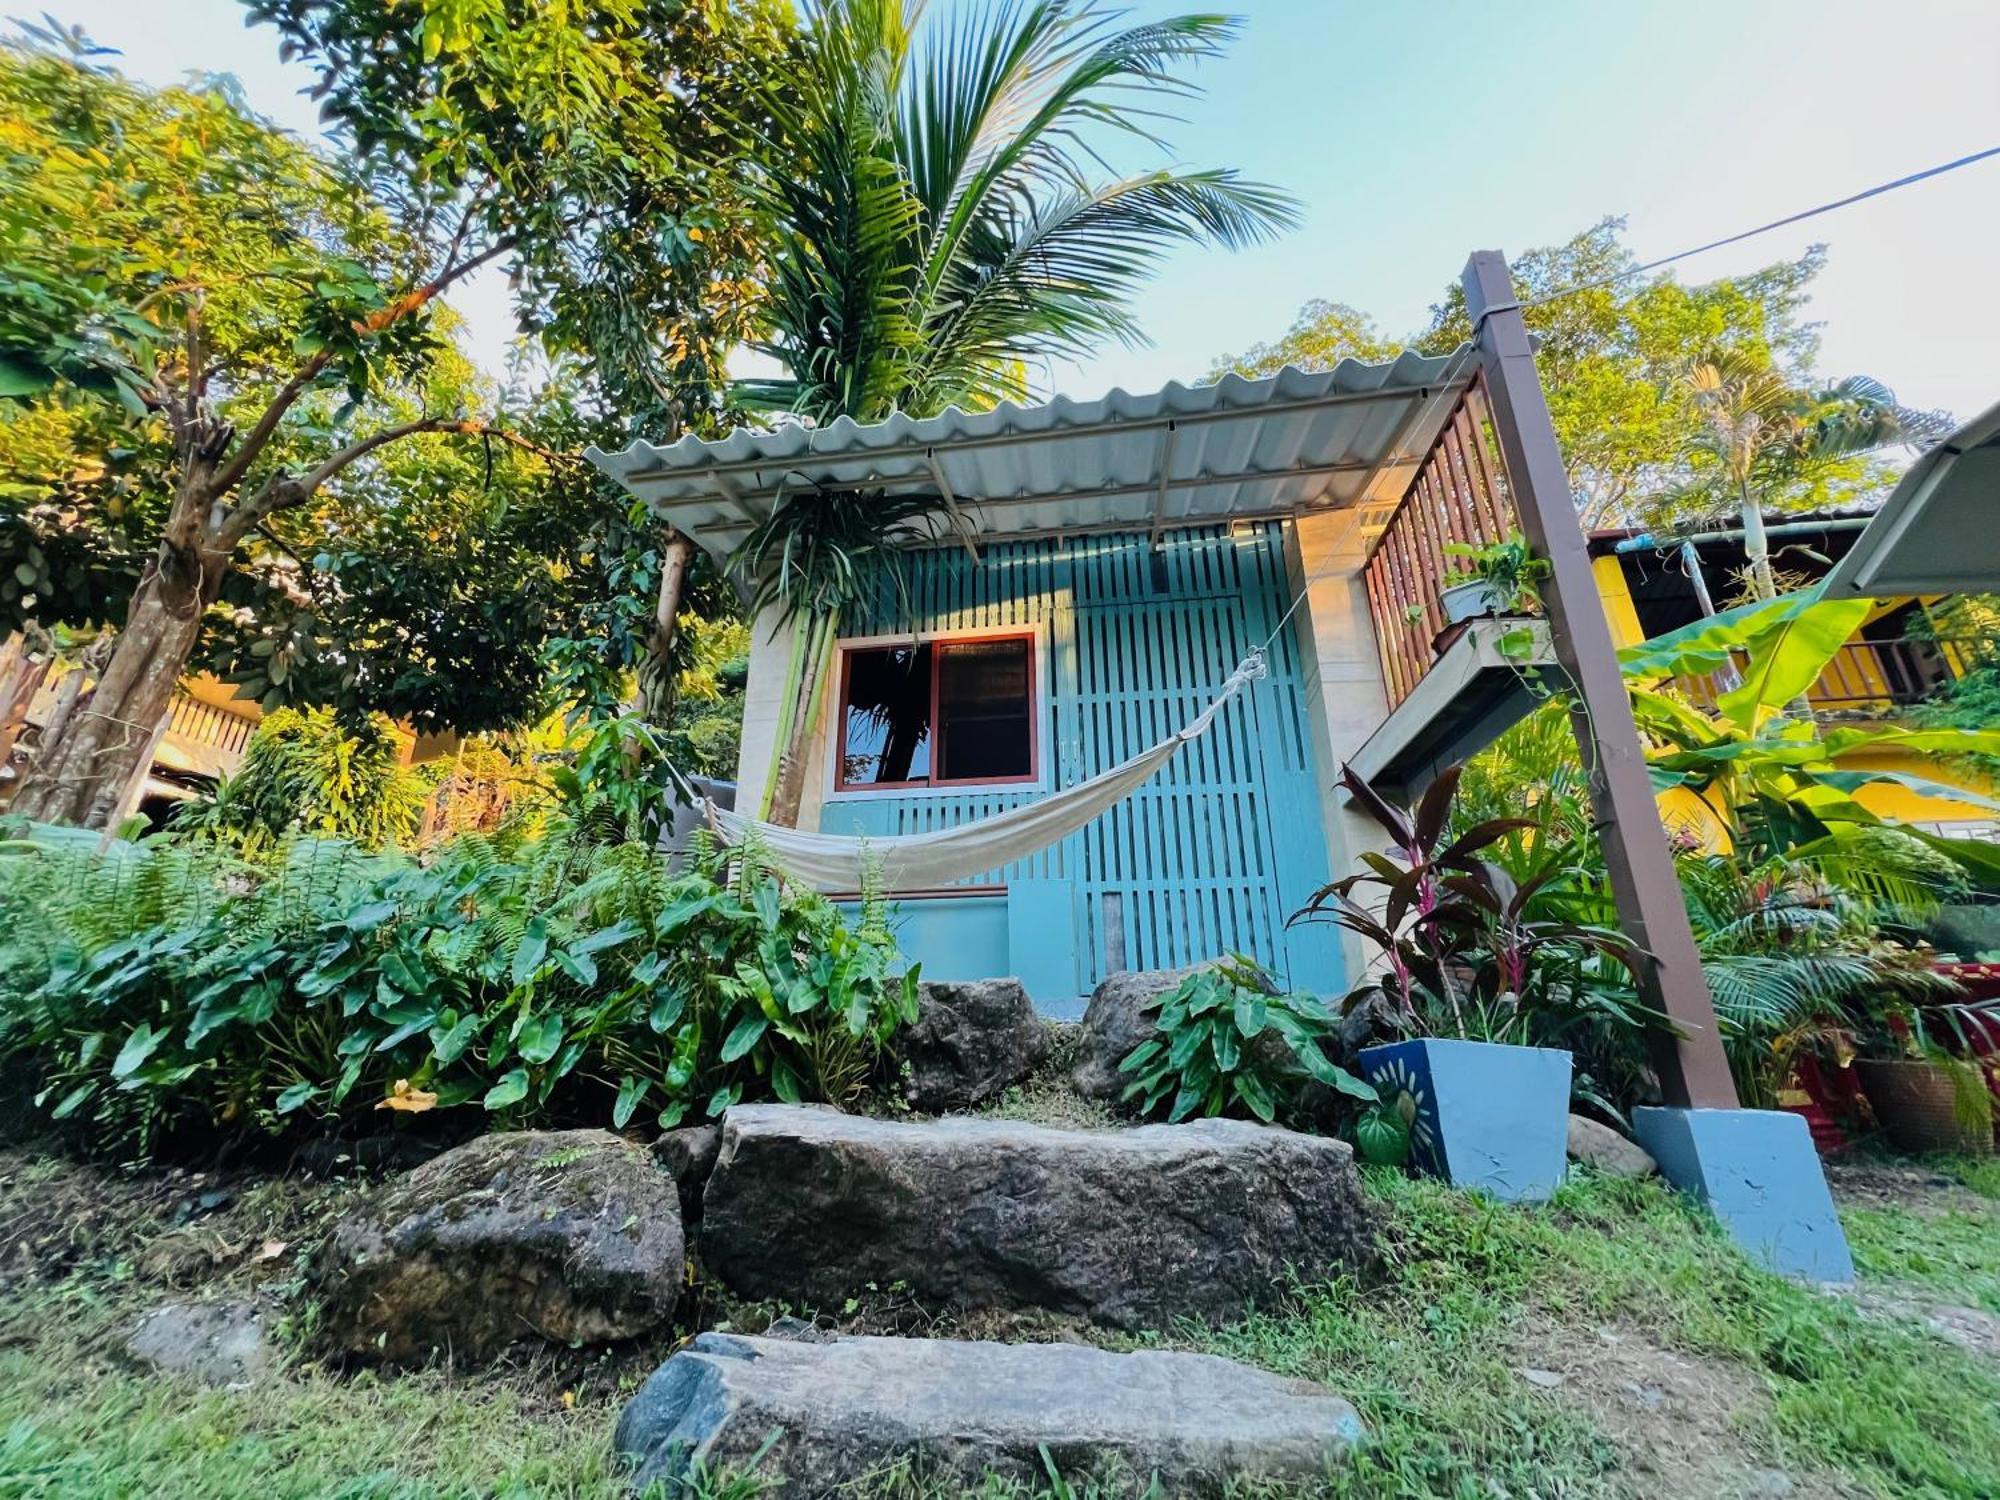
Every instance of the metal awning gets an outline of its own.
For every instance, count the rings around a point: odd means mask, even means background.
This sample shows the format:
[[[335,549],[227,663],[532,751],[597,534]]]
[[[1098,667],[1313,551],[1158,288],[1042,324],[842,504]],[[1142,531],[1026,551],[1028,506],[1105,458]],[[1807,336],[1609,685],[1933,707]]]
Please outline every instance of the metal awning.
[[[1996,405],[1920,456],[1827,579],[1828,596],[1889,597],[2000,590],[2000,405]]]
[[[914,419],[899,414],[867,426],[844,418],[819,429],[792,422],[767,431],[738,430],[714,442],[690,437],[664,448],[641,441],[616,455],[589,449],[588,458],[720,560],[783,498],[817,489],[860,488],[937,496],[969,540],[1111,530],[1148,532],[1360,505],[1379,507],[1385,521],[1470,378],[1465,350],[1434,358],[1407,352],[1383,365],[1346,360],[1328,372],[1287,370],[1260,380],[1229,376],[1213,386],[1174,385],[1136,397],[1119,389],[1089,403],[1068,400]],[[956,543],[962,532],[947,530],[939,538]]]

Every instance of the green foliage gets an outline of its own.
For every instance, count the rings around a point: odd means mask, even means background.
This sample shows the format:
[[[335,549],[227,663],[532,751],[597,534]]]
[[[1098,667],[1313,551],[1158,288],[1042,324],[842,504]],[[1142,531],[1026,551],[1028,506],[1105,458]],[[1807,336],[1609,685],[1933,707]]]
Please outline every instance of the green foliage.
[[[1639,950],[1592,908],[1593,871],[1574,844],[1516,842],[1514,856],[1529,863],[1519,876],[1491,853],[1536,826],[1532,818],[1501,816],[1470,823],[1453,815],[1461,772],[1449,769],[1430,786],[1413,812],[1390,805],[1348,767],[1341,779],[1354,805],[1381,825],[1394,852],[1365,854],[1362,869],[1322,887],[1292,921],[1324,921],[1362,938],[1373,949],[1367,971],[1343,1002],[1343,1010],[1364,1036],[1445,1036],[1570,1050],[1575,1058],[1574,1088],[1585,1098],[1614,1113],[1628,1102],[1646,1032],[1665,1021],[1639,1002],[1633,981]]]
[[[680,872],[641,843],[601,844],[569,824],[502,857],[495,842],[469,835],[439,847],[426,865],[360,854],[349,844],[292,840],[253,862],[211,845],[156,841],[103,854],[35,841],[11,849],[0,870],[8,928],[0,1003],[0,1056],[39,1080],[38,1099],[56,1120],[89,1121],[98,1140],[148,1146],[175,1129],[356,1130],[388,1111],[487,1113],[516,1126],[551,1120],[624,1126],[641,1114],[667,1124],[747,1098],[850,1100],[884,1043],[914,1013],[916,971],[902,973],[878,903],[852,928],[827,900],[786,886],[755,850],[721,852],[703,838]]]
[[[1215,383],[1230,373],[1253,379],[1271,376],[1289,366],[1311,371],[1329,371],[1346,358],[1375,364],[1393,359],[1401,346],[1383,336],[1372,317],[1344,303],[1314,299],[1304,304],[1287,334],[1274,342],[1256,344],[1242,354],[1217,360],[1203,377],[1204,383]]]
[[[1375,1092],[1329,1059],[1324,1046],[1334,1039],[1334,1019],[1315,997],[1304,993],[1283,993],[1253,960],[1241,956],[1195,971],[1174,988],[1146,1002],[1159,1034],[1135,1047],[1119,1064],[1121,1073],[1133,1075],[1121,1096],[1147,1115],[1157,1114],[1164,1105],[1169,1124],[1191,1117],[1246,1112],[1267,1123],[1295,1110],[1300,1086],[1313,1081],[1355,1098],[1373,1099]]]
[[[176,819],[176,828],[226,835],[242,841],[271,841],[295,833],[346,840],[368,851],[408,843],[416,831],[427,791],[422,779],[402,765],[402,749],[392,725],[382,716],[350,720],[325,709],[303,711],[280,709],[266,716],[248,741],[241,766],[219,783],[212,800],[188,804]]]
[[[1524,536],[1517,530],[1501,541],[1480,547],[1458,542],[1445,543],[1444,555],[1465,560],[1468,565],[1461,574],[1446,575],[1445,584],[1476,580],[1485,583],[1498,600],[1500,613],[1535,613],[1540,605],[1539,585],[1548,578],[1551,568],[1547,559],[1535,556]]]

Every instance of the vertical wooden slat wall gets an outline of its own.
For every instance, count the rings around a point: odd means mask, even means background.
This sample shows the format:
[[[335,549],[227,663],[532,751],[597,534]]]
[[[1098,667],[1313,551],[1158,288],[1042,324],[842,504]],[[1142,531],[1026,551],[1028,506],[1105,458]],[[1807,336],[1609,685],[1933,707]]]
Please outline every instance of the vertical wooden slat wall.
[[[1441,596],[1446,576],[1462,569],[1446,549],[1455,544],[1483,546],[1501,541],[1515,528],[1514,515],[1480,386],[1475,382],[1461,398],[1388,523],[1371,548],[1364,566],[1364,579],[1390,705],[1400,704],[1427,674],[1433,661],[1432,640],[1445,625]]]
[[[1049,788],[1066,786],[1100,773],[1173,733],[1202,709],[1248,650],[1272,633],[1291,602],[1280,525],[1260,524],[1237,536],[1218,529],[1173,532],[1155,564],[1145,535],[1119,535],[986,543],[977,566],[958,548],[907,554],[904,600],[890,587],[846,628],[851,636],[1030,627],[1040,631],[1049,653]],[[973,884],[1044,878],[1068,882],[1079,894],[1078,968],[1093,986],[1113,964],[1105,911],[1117,907],[1125,968],[1173,968],[1241,951],[1271,966],[1292,984],[1331,989],[1341,982],[1337,945],[1319,931],[1286,933],[1285,918],[1328,878],[1301,665],[1292,630],[1286,628],[1270,646],[1270,677],[1254,684],[1150,782],[1067,840]],[[822,832],[881,837],[949,827],[1034,800],[1044,787],[996,787],[830,799],[820,813]]]

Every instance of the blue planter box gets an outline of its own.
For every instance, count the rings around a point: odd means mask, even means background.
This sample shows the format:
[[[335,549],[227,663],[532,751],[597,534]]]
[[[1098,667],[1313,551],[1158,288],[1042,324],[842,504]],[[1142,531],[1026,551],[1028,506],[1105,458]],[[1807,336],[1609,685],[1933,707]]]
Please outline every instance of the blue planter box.
[[[1572,1063],[1568,1051],[1449,1039],[1422,1039],[1364,1049],[1358,1056],[1369,1082],[1388,1085],[1409,1096],[1413,1164],[1459,1187],[1473,1188],[1504,1201],[1540,1201],[1552,1195],[1565,1173]]]

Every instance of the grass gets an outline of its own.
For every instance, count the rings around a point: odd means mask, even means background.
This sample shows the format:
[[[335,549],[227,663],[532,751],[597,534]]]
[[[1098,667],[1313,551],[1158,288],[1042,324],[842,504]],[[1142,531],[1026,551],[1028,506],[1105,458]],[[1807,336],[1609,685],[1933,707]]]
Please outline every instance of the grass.
[[[1386,1223],[1387,1265],[1371,1285],[1323,1284],[1225,1331],[1178,1330],[1154,1342],[1208,1350],[1328,1384],[1356,1402],[1376,1439],[1320,1493],[1338,1496],[1586,1496],[1705,1491],[1636,1470],[1630,1439],[1584,1398],[1584,1376],[1548,1390],[1523,1379],[1523,1365],[1573,1352],[1585,1366],[1612,1336],[1717,1376],[1730,1408],[1716,1438],[1741,1465],[1787,1468],[1801,1493],[1968,1497],[2000,1495],[2000,1365],[1938,1339],[1916,1324],[1756,1271],[1697,1213],[1657,1185],[1581,1180],[1541,1210],[1507,1208],[1385,1172],[1368,1173],[1368,1188]],[[70,1496],[221,1500],[451,1500],[488,1496],[605,1497],[624,1493],[609,1457],[609,1432],[628,1381],[576,1382],[572,1407],[555,1367],[503,1370],[474,1379],[435,1370],[399,1375],[340,1375],[297,1357],[285,1381],[249,1392],[207,1391],[136,1372],[113,1353],[136,1311],[191,1283],[147,1279],[153,1243],[186,1244],[192,1230],[149,1199],[144,1221],[127,1233],[105,1226],[46,1270],[0,1287],[0,1500]],[[1846,1213],[1864,1278],[1987,1307],[2000,1284],[2000,1215],[1960,1205],[1938,1215],[1876,1205]],[[200,1234],[228,1243],[286,1230],[275,1199],[243,1195],[260,1218],[199,1220]],[[44,1201],[74,1205],[60,1169],[32,1163],[12,1174]],[[707,1500],[753,1500],[758,1485],[720,1474],[698,1486]],[[242,1259],[217,1270],[226,1280],[246,1275]],[[0,1181],[0,1217],[14,1206]]]

